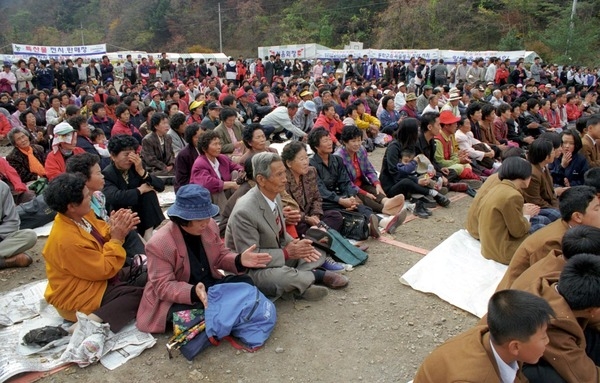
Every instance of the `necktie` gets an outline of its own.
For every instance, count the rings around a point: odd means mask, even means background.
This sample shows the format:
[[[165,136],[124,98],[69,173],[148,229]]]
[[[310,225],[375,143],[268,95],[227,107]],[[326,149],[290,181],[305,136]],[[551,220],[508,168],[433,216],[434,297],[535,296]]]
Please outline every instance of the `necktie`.
[[[278,208],[277,206],[273,209],[273,213],[275,217],[275,221],[278,229],[278,233],[281,234],[283,228],[281,222]]]

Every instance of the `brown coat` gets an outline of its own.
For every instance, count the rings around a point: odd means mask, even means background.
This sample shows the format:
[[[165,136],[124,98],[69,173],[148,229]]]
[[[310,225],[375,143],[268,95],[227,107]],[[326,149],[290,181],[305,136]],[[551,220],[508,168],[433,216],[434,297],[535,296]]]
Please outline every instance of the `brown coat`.
[[[481,252],[484,257],[508,265],[516,250],[528,234],[531,225],[523,215],[523,197],[514,183],[508,180],[503,180],[488,193],[482,200],[478,218],[479,222],[478,227],[481,245]]]
[[[417,372],[413,383],[471,382],[484,383],[500,383],[500,376],[497,364],[491,347],[488,326],[477,326],[451,339],[433,351],[425,360]],[[515,382],[524,382],[528,381],[518,371]]]
[[[172,146],[172,138],[168,135],[164,135],[164,148],[161,147],[160,140],[154,131],[144,137],[142,141],[142,146],[141,155],[145,169],[150,173],[165,170],[167,166],[174,166],[175,162],[175,158]],[[174,171],[172,169],[173,174],[174,176]]]
[[[569,226],[566,222],[560,219],[537,231],[522,242],[514,254],[507,270],[503,278],[500,282],[496,290],[497,291],[509,288],[515,280],[526,270],[532,265],[546,257],[550,251],[561,249],[562,239]]]
[[[549,341],[543,357],[558,373],[564,379],[569,383],[599,383],[600,370],[587,355],[585,350],[586,342],[584,331],[588,324],[588,318],[583,316],[582,311],[573,311],[561,295],[557,292],[556,287],[561,272],[554,271],[541,276],[528,284],[524,280],[527,276],[523,275],[515,280],[512,286],[523,286],[522,290],[527,291],[541,297],[547,301],[554,310],[556,317],[551,319],[547,331]]]
[[[525,189],[523,189],[523,194],[525,202],[534,204],[542,208],[558,208],[558,199],[553,187],[553,181],[549,170],[547,167],[543,168],[538,164],[536,165],[532,165],[532,174],[529,186]]]
[[[586,158],[590,167],[600,167],[600,147],[597,141],[594,140],[586,134],[582,138],[583,147],[582,147],[581,151]]]
[[[500,143],[496,138],[494,132],[494,128],[493,123],[489,123],[487,127],[486,124],[481,124],[480,122],[481,141],[488,144],[493,145],[500,145]]]
[[[317,172],[315,168],[310,166],[307,174],[300,177],[300,183],[296,183],[294,176],[290,170],[286,170],[287,176],[286,191],[298,204],[303,217],[308,216],[316,216],[321,217],[323,216],[322,199],[317,186]]]
[[[491,190],[501,182],[499,178],[497,173],[490,175],[477,192],[476,196],[473,201],[469,209],[466,222],[466,229],[473,238],[479,239],[479,212],[481,208],[481,202],[488,193]]]

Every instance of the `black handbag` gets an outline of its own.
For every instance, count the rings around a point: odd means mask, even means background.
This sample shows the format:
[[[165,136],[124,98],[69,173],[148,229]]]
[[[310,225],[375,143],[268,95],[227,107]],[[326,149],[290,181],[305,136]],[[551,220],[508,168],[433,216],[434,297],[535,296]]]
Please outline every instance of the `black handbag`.
[[[343,217],[343,223],[341,228],[340,233],[343,237],[360,241],[368,239],[369,235],[369,229],[368,222],[363,214],[345,210],[340,210]]]
[[[57,213],[48,206],[45,201],[43,195],[38,195],[37,197],[30,201],[17,206],[17,210],[20,220],[20,229],[32,229],[43,226],[53,220]]]

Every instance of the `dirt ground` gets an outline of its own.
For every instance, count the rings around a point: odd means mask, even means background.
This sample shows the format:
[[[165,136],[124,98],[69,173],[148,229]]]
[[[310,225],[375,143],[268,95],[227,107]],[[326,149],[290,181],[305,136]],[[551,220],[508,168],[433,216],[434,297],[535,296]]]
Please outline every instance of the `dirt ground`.
[[[99,364],[82,369],[75,366],[44,378],[43,382],[160,382],[171,381],[251,383],[256,382],[406,382],[411,380],[424,357],[442,342],[474,325],[477,319],[472,315],[454,307],[434,296],[418,292],[400,283],[399,278],[423,256],[370,238],[367,263],[346,274],[352,280],[346,290],[332,291],[323,301],[315,302],[278,300],[276,304],[278,319],[275,330],[263,348],[255,353],[239,352],[226,343],[206,350],[191,363],[177,352],[174,359],[169,361],[165,345],[170,335],[158,335],[156,345],[118,369],[109,371]],[[430,251],[451,234],[464,227],[467,209],[473,199],[466,197],[452,203],[449,208],[437,208],[429,219],[416,219],[401,226],[391,238]],[[0,291],[7,291],[17,286],[45,278],[44,262],[40,252],[45,241],[40,239],[32,254],[36,262],[27,269],[0,270]],[[378,170],[385,149],[377,149],[370,157]]]

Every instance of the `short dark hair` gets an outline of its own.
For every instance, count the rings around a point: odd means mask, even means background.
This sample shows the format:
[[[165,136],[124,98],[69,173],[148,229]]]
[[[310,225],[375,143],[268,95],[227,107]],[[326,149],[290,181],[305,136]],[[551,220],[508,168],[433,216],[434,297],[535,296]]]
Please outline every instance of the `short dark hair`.
[[[281,158],[284,164],[288,169],[287,161],[293,161],[296,157],[299,152],[303,150],[306,151],[306,145],[299,141],[292,141],[285,145],[281,154]]]
[[[511,110],[511,106],[505,103],[501,103],[496,109],[496,115],[499,117],[504,113],[510,110]]]
[[[569,259],[578,254],[586,253],[600,255],[600,228],[586,225],[578,225],[568,229],[562,239],[562,252],[564,258]]]
[[[552,152],[554,150],[552,142],[546,139],[538,138],[533,141],[534,142],[530,145],[529,150],[527,155],[529,162],[534,165],[538,164],[545,160]]]
[[[470,103],[467,109],[466,114],[467,112],[467,117],[469,118],[475,114],[476,112],[481,110],[481,104],[476,102],[474,103]]]
[[[346,143],[353,139],[358,138],[362,138],[362,133],[358,127],[354,125],[348,125],[343,127],[341,134],[341,142]]]
[[[88,181],[92,175],[90,171],[93,166],[100,163],[100,159],[99,155],[86,152],[71,156],[66,163],[66,172],[71,173],[81,173]]]
[[[99,103],[97,102],[93,104],[91,110],[92,110],[92,114],[97,114],[99,110],[105,108],[105,105],[103,103]]]
[[[186,118],[185,114],[181,113],[175,113],[174,115],[170,117],[169,121],[170,127],[172,130],[177,131],[181,126],[183,124],[186,122]]]
[[[233,104],[235,100],[235,97],[232,95],[226,95],[221,102],[221,104],[225,107],[232,107]]]
[[[586,127],[589,127],[595,125],[600,124],[600,115],[596,114],[597,115],[593,115],[589,116],[586,125]]]
[[[213,131],[209,130],[200,136],[200,138],[198,144],[198,150],[199,150],[201,154],[205,154],[211,142],[216,138],[220,138],[218,134],[219,133],[217,133]]]
[[[562,131],[560,135],[561,143],[562,145],[562,137],[566,135],[572,137],[574,141],[574,147],[573,154],[578,153],[582,148],[582,141],[580,136],[577,132],[572,129],[566,129]]]
[[[193,123],[189,125],[188,125],[185,130],[184,137],[185,141],[189,144],[193,143],[193,138],[197,133],[199,129],[205,130],[197,123]]]
[[[571,220],[573,213],[578,212],[584,214],[590,202],[597,198],[595,187],[581,185],[569,188],[562,193],[559,200],[559,209],[563,220],[567,222]]]
[[[585,172],[584,177],[584,185],[590,186],[595,188],[596,192],[596,193],[600,193],[600,168],[592,168]]]
[[[150,131],[154,132],[156,131],[156,127],[160,124],[162,120],[169,120],[169,118],[167,114],[162,112],[157,113],[153,114],[150,120],[149,127]]]
[[[83,191],[86,185],[87,180],[80,174],[66,173],[62,173],[49,182],[43,193],[45,201],[51,209],[64,214],[68,209],[68,204],[81,204],[84,198]]]
[[[133,136],[122,134],[118,134],[120,135],[112,136],[109,141],[107,148],[110,154],[116,156],[121,152],[125,150],[132,150],[136,151],[138,149],[139,145],[138,141]]]
[[[600,307],[600,258],[596,255],[586,253],[574,255],[568,260],[561,273],[557,288],[558,292],[565,300],[572,310],[582,310]]]
[[[400,157],[414,157],[416,153],[414,149],[414,147],[406,147],[408,148],[404,148],[401,150]]]
[[[257,123],[252,123],[254,124],[250,124],[243,129],[242,134],[242,142],[243,140],[245,146],[249,149],[251,148],[250,142],[252,141],[253,137],[254,131],[258,130],[262,130],[262,129],[261,125]]]
[[[144,119],[148,119],[147,118],[152,111],[156,111],[156,108],[155,108],[151,106],[146,106],[141,112]]]
[[[543,132],[538,138],[542,139],[546,139],[552,143],[553,149],[558,149],[561,145],[562,144],[561,137],[558,133],[554,132]]]
[[[421,117],[421,126],[420,124],[421,129],[421,133],[424,134],[428,131],[429,125],[433,124],[438,117],[439,119],[439,113],[435,112],[426,112],[428,113],[424,113]]]
[[[109,106],[115,105],[119,103],[119,101],[117,97],[113,96],[108,96],[106,100],[106,105]],[[124,105],[123,103],[122,105]]]
[[[24,126],[26,126],[26,119],[28,114],[33,114],[35,117],[35,115],[31,109],[27,108],[19,115],[19,119],[23,125]]]
[[[220,121],[223,122],[228,118],[233,117],[237,117],[237,111],[234,109],[230,107],[226,107],[221,110],[219,117]]]
[[[115,116],[118,118],[120,118],[123,113],[128,112],[129,112],[128,107],[124,104],[119,104],[115,109]]]
[[[99,128],[98,128],[91,130],[90,139],[90,140],[95,141],[98,136],[106,136],[105,132],[101,129]]]
[[[323,114],[328,110],[333,107],[334,108],[335,108],[335,104],[332,102],[327,102],[322,105],[321,113]]]
[[[522,158],[518,157],[509,157],[503,161],[501,166],[498,172],[498,176],[500,180],[513,180],[520,179],[525,180],[531,177],[532,171],[532,165],[526,160]]]
[[[485,104],[481,107],[482,115],[482,119],[484,119],[493,114],[495,114],[496,109],[495,108],[493,105],[489,104]]]
[[[315,153],[317,152],[317,148],[320,144],[322,138],[330,135],[329,134],[329,133],[325,128],[321,127],[316,127],[309,132],[307,139],[307,141],[310,147]]]
[[[87,122],[87,120],[84,116],[78,115],[70,118],[69,118],[67,122],[77,131],[79,131],[81,127],[82,124]]]
[[[527,109],[528,111],[534,109],[536,105],[540,105],[540,103],[537,99],[533,98],[531,98],[527,100]]]
[[[501,290],[492,295],[488,303],[487,322],[491,338],[494,343],[498,345],[503,345],[515,339],[524,342],[528,341],[539,329],[548,324],[551,318],[556,315],[546,300],[528,292],[517,290]]]

